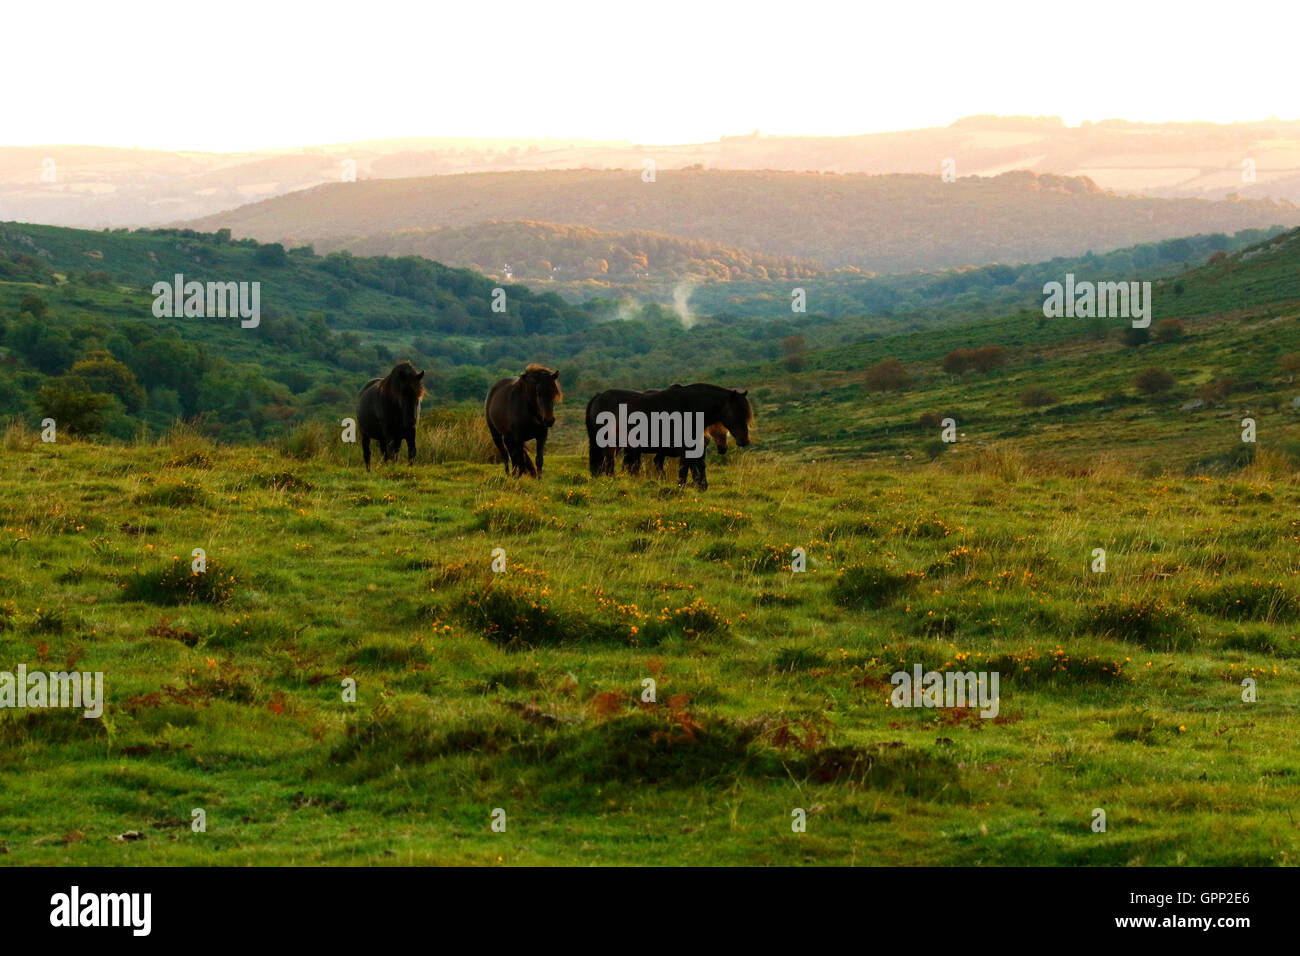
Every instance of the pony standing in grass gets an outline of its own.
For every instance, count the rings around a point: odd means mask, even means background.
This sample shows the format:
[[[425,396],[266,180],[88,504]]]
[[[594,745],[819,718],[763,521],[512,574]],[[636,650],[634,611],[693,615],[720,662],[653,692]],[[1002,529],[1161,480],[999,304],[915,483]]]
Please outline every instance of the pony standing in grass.
[[[589,463],[592,476],[612,475],[618,447],[598,440],[598,416],[607,413],[614,414],[622,405],[627,414],[639,413],[651,416],[668,414],[701,416],[706,431],[717,424],[729,431],[741,448],[749,445],[749,426],[753,419],[753,411],[746,392],[704,383],[695,383],[687,386],[674,385],[667,389],[642,392],[624,389],[612,389],[594,395],[586,408],[586,422],[589,439]],[[631,471],[637,468],[642,455],[651,454],[659,464],[665,457],[680,457],[679,484],[685,484],[688,472],[700,490],[708,489],[702,446],[698,457],[691,457],[683,440],[671,445],[652,444],[638,448],[624,448],[625,463]]]
[[[396,460],[403,440],[408,443],[408,463],[413,462],[416,454],[415,432],[419,417],[421,401],[424,394],[422,383],[424,370],[417,371],[409,361],[402,361],[395,366],[388,376],[370,380],[360,391],[357,420],[360,431],[365,468],[369,472],[371,459],[370,440],[377,439],[384,462]]]
[[[490,434],[505,463],[506,473],[518,475],[526,473],[534,477],[540,477],[544,459],[544,450],[550,428],[555,424],[554,404],[563,398],[558,383],[558,371],[531,363],[521,376],[500,380],[490,390],[485,403],[485,413]],[[523,444],[530,440],[536,440],[536,466],[531,460]]]

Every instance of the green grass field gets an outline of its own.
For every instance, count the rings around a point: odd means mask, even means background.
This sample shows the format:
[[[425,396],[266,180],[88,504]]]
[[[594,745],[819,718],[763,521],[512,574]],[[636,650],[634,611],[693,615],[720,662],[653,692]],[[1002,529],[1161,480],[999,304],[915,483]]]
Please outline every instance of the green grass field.
[[[702,495],[652,477],[591,480],[572,440],[560,444],[541,482],[507,480],[499,467],[473,460],[386,467],[368,475],[336,451],[295,459],[268,447],[214,447],[183,431],[156,445],[47,444],[11,427],[0,460],[0,668],[103,671],[108,703],[101,721],[66,710],[0,711],[0,864],[29,864],[1295,864],[1300,858],[1300,697],[1299,490],[1293,470],[1266,456],[1225,476],[1145,475],[1116,461],[1056,467],[1006,443],[963,445],[934,462],[817,461],[755,447],[710,464],[710,490]],[[890,673],[923,667],[1000,672],[1000,713],[889,707]],[[201,581],[188,572],[192,548],[205,548],[209,568]],[[793,548],[807,549],[807,572],[790,571]],[[1106,549],[1106,572],[1091,571],[1094,548]],[[791,831],[794,809],[807,812],[806,833]],[[1257,701],[1243,702],[1244,677],[1257,681]],[[206,833],[190,828],[194,808],[206,811]],[[495,548],[505,550],[506,572],[491,571]],[[505,833],[491,830],[495,808],[506,811]],[[1091,829],[1096,808],[1106,811],[1106,832]],[[346,679],[356,680],[356,702],[342,700]],[[655,680],[655,703],[642,700],[645,679]]]

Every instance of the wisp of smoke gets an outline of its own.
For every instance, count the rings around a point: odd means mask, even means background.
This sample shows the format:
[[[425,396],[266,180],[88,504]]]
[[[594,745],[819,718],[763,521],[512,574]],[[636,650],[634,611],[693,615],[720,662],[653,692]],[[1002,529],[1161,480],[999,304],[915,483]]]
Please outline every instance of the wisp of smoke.
[[[681,282],[673,289],[673,305],[681,320],[684,328],[691,329],[695,323],[695,319],[689,307],[689,301],[694,289],[694,284],[687,282]]]
[[[618,304],[617,311],[614,317],[617,320],[627,321],[636,318],[639,311],[639,307],[635,300],[628,298],[621,298]]]

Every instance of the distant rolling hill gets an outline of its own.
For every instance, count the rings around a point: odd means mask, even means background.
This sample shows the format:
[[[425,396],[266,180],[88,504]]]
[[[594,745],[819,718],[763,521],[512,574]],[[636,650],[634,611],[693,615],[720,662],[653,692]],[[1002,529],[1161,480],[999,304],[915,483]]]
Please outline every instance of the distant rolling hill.
[[[644,182],[640,170],[581,170],[487,173],[323,185],[196,220],[186,225],[199,230],[231,229],[236,236],[299,243],[417,229],[474,225],[490,220],[533,220],[613,231],[650,231],[748,249],[767,255],[813,259],[829,267],[851,267],[878,272],[928,270],[994,262],[1019,263],[1100,251],[1185,235],[1300,224],[1300,210],[1289,203],[1269,201],[1216,201],[1125,197],[1102,190],[1088,179],[1012,172],[989,178],[965,177],[947,183],[937,176],[905,175],[879,176],[685,169],[659,172],[654,182]]]
[[[956,175],[989,177],[1014,169],[1068,176],[1087,176],[1103,188],[1126,193],[1191,198],[1275,198],[1300,203],[1300,121],[1271,119],[1226,125],[1196,122],[1151,124],[1111,119],[1068,127],[1057,117],[971,116],[942,127],[837,137],[730,135],[708,143],[658,144],[573,139],[437,138],[381,140],[235,153],[178,152],[59,144],[0,148],[0,218],[83,227],[160,225],[204,216],[250,202],[354,176],[359,180],[515,170],[640,169],[644,159],[652,159],[662,171],[699,166],[709,169],[938,174],[944,160],[952,160]],[[514,212],[497,218],[521,218]]]
[[[450,265],[518,280],[544,280],[603,279],[616,282],[643,279],[668,281],[802,278],[824,273],[824,267],[811,260],[763,254],[710,241],[686,239],[642,230],[607,232],[588,227],[529,221],[493,221],[468,225],[402,230],[368,236],[324,239],[313,242],[318,253],[346,250],[361,256],[417,255]]]

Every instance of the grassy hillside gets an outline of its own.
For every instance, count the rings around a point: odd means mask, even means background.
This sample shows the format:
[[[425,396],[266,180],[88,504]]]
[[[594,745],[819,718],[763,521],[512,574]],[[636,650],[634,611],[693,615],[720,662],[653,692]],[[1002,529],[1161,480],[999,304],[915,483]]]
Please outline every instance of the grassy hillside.
[[[818,457],[964,456],[983,443],[1010,439],[1030,457],[1084,465],[1101,457],[1121,458],[1132,469],[1220,472],[1250,459],[1256,447],[1241,442],[1241,419],[1256,420],[1261,446],[1300,464],[1300,271],[1300,233],[1293,232],[1254,251],[1239,254],[1155,286],[1153,337],[1145,344],[1126,344],[1127,321],[1049,320],[1030,312],[953,328],[891,336],[801,357],[802,371],[766,381],[758,393],[767,410],[768,444]],[[944,370],[944,360],[953,350],[1001,349],[996,369],[955,374]],[[898,359],[912,381],[904,389],[888,392],[864,387],[867,368]],[[954,417],[970,443],[938,446],[937,418]],[[1170,382],[1156,393],[1143,393],[1138,377],[1153,367],[1168,374]],[[735,380],[756,381],[759,369],[736,369]]]
[[[1153,328],[1169,341],[1124,345],[1121,331],[1025,313],[959,326],[941,325],[726,371],[727,381],[749,385],[757,413],[754,446],[711,460],[710,490],[700,495],[654,477],[591,480],[582,451],[581,386],[567,394],[541,482],[508,480],[491,458],[477,413],[435,408],[423,419],[418,462],[365,473],[329,418],[312,419],[280,446],[216,446],[191,427],[132,444],[44,443],[21,421],[0,438],[0,667],[103,672],[108,702],[103,721],[64,711],[0,711],[0,862],[11,864],[582,863],[630,864],[1295,865],[1300,655],[1300,410],[1287,354],[1300,352],[1300,233],[1288,233],[1160,284]],[[914,667],[999,673],[999,713],[889,707],[890,675]],[[943,372],[952,349],[1002,348],[984,371]],[[911,383],[866,389],[870,365],[898,358]],[[1175,383],[1151,395],[1135,388],[1136,372],[1167,368]],[[937,441],[942,415],[959,420],[956,444]],[[1240,417],[1258,418],[1258,442],[1242,443]],[[1021,398],[1034,387],[1054,398],[1030,409]],[[188,571],[194,547],[207,552],[205,574]],[[793,571],[793,548],[806,549],[807,571]],[[194,809],[206,811],[207,832],[190,829]],[[796,809],[807,812],[807,833],[790,829]],[[506,812],[506,833],[490,829],[495,810]],[[1106,811],[1106,833],[1091,830],[1097,808]]]
[[[718,465],[708,494],[683,494],[652,479],[589,480],[579,456],[551,458],[541,483],[507,481],[495,466],[462,461],[365,473],[328,455],[289,461],[263,449],[212,447],[181,432],[164,444],[121,448],[42,443],[11,429],[0,469],[0,660],[105,673],[108,707],[103,721],[62,711],[0,712],[0,860],[9,864],[569,863],[826,864],[1295,864],[1300,849],[1289,819],[1297,794],[1297,483],[1262,466],[1221,479],[1139,476],[1101,466],[1083,474],[1015,466],[993,451],[963,467],[831,464],[757,452]],[[999,670],[1000,714],[889,708],[889,675],[919,662],[927,669]],[[192,548],[208,553],[206,587],[189,587]],[[792,547],[808,549],[808,572],[790,572]],[[793,809],[808,811],[807,834],[790,831]],[[1258,702],[1242,703],[1242,678],[1257,681]],[[1088,570],[1096,547],[1107,549],[1106,573]],[[1107,833],[1089,830],[1096,807],[1107,811]],[[508,571],[491,572],[492,549],[505,549]],[[489,830],[495,808],[508,815],[505,835]],[[190,830],[193,809],[207,812],[207,833]],[[346,678],[357,681],[356,703],[341,700]],[[656,681],[655,702],[642,701],[644,679]]]
[[[984,440],[1098,424],[1137,435],[1248,410],[1271,426],[1289,424],[1294,382],[1282,359],[1300,348],[1295,338],[1300,253],[1295,232],[1228,254],[1250,236],[1196,238],[1092,258],[910,278],[867,294],[889,297],[888,315],[819,315],[826,291],[808,279],[810,313],[782,319],[720,312],[685,329],[678,312],[616,300],[593,300],[580,307],[509,284],[507,313],[490,312],[493,280],[419,259],[366,259],[296,250],[266,263],[266,247],[201,235],[99,233],[8,225],[0,230],[0,267],[8,280],[0,283],[0,414],[34,422],[50,414],[82,431],[131,440],[141,427],[160,435],[175,418],[201,416],[205,433],[232,442],[302,433],[301,441],[318,442],[323,427],[352,412],[356,387],[406,356],[428,368],[428,406],[477,406],[491,381],[537,360],[559,368],[572,402],[610,385],[657,387],[679,379],[747,383],[763,407],[767,447],[823,455],[919,454],[937,435],[922,414],[952,415]],[[1081,279],[1159,277],[1184,257],[1202,258],[1213,248],[1212,263],[1176,277],[1156,279],[1152,341],[1126,344],[1126,320],[1045,320],[1038,309],[1042,281],[1076,271]],[[180,269],[193,278],[250,278],[264,283],[264,322],[254,331],[231,321],[155,319],[148,286]],[[1002,348],[999,368],[957,375],[941,367],[950,351],[981,346]],[[894,394],[864,393],[864,373],[872,364],[900,360],[912,384]],[[1153,397],[1139,394],[1134,379],[1151,366],[1169,371],[1174,383]],[[1032,410],[1021,403],[1031,387],[1048,393]],[[325,301],[337,291],[347,300],[336,310]],[[1200,399],[1207,407],[1184,412],[1180,406]],[[1162,330],[1161,321],[1175,316],[1180,326]]]
[[[0,224],[0,417],[51,414],[80,432],[130,439],[143,427],[158,435],[177,418],[203,417],[210,432],[230,441],[270,437],[306,420],[347,413],[362,382],[391,368],[396,356],[443,362],[430,377],[451,400],[479,399],[489,383],[489,371],[456,372],[456,361],[470,356],[468,343],[535,335],[566,336],[592,325],[591,314],[556,297],[421,259],[361,259],[342,254],[327,257],[218,236],[166,232],[94,232],[17,224]],[[261,288],[261,324],[244,329],[236,319],[155,318],[153,283],[171,281],[177,272],[188,280],[258,282]],[[506,311],[492,310],[497,288],[506,294]],[[417,338],[426,348],[411,348]]]
[[[231,239],[229,233],[197,233],[186,230],[81,230],[21,223],[0,223],[0,262],[22,260],[35,264],[43,275],[0,275],[4,278],[51,282],[54,276],[91,281],[102,286],[130,286],[130,291],[148,292],[156,281],[169,281],[179,271],[190,281],[260,281],[265,291],[262,299],[264,317],[337,313],[340,327],[369,328],[421,328],[440,331],[473,330],[476,335],[507,335],[523,330],[510,322],[521,312],[494,313],[491,309],[492,290],[499,285],[474,272],[414,258],[367,260],[346,255],[318,256],[307,246],[286,251],[280,244]],[[526,286],[508,285],[509,296],[530,304],[545,302],[559,307],[561,320],[576,321],[579,313],[553,298],[535,298]]]
[[[1220,202],[1131,198],[1103,192],[1087,179],[1016,172],[985,179],[968,176],[947,184],[937,176],[907,175],[872,176],[686,169],[662,172],[653,183],[642,182],[640,170],[489,173],[325,185],[196,220],[188,225],[201,230],[232,229],[235,235],[292,243],[417,228],[469,225],[492,219],[525,219],[586,226],[603,230],[649,230],[683,238],[718,242],[774,255],[814,259],[829,267],[850,266],[880,272],[928,270],[992,262],[1019,263],[1116,248],[1173,237],[1300,223],[1300,211],[1289,204],[1269,201]]]

